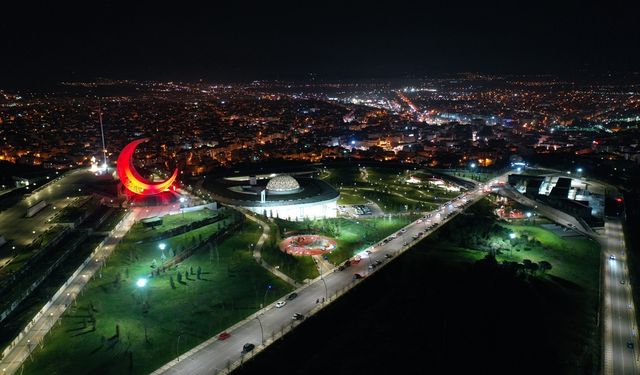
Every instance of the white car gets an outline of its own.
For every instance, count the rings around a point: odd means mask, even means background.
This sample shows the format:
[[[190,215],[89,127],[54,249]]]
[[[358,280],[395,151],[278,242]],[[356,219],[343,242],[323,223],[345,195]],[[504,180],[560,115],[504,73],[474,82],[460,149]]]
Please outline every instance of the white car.
[[[276,308],[280,308],[286,305],[286,301],[282,300],[283,301],[278,301],[275,305]]]

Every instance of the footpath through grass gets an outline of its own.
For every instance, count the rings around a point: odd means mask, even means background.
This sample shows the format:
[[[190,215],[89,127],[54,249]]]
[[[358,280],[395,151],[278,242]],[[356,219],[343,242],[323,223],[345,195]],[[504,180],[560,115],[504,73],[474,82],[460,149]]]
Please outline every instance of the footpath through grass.
[[[251,255],[250,244],[256,242],[261,233],[261,227],[247,220],[238,231],[218,244],[211,242],[203,243],[194,254],[176,267],[149,279],[154,259],[160,262],[160,252],[157,242],[134,244],[126,237],[112,255],[103,271],[89,282],[84,292],[62,317],[60,326],[56,326],[44,341],[44,348],[35,350],[32,361],[26,363],[24,374],[147,374],[176,356],[176,352],[183,353],[218,332],[230,326],[259,309],[261,302],[269,303],[289,292],[291,288],[258,265]],[[165,252],[196,242],[200,235],[205,238],[219,230],[219,222],[202,227],[190,232],[163,240],[167,245]],[[135,286],[141,277],[148,280],[144,287]],[[273,286],[265,296],[268,285]],[[226,217],[222,224],[230,224]]]

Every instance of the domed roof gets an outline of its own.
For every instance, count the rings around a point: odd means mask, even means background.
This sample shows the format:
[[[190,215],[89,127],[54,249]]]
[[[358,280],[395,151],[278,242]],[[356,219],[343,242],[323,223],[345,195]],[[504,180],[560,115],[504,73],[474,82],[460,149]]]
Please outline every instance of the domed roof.
[[[288,175],[279,175],[270,179],[266,186],[267,191],[280,192],[285,192],[300,189],[300,185],[296,179]]]

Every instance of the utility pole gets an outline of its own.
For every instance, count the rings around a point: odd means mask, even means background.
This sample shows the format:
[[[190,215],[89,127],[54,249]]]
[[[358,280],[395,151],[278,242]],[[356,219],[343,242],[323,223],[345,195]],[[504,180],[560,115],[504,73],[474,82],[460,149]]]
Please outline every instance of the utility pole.
[[[99,121],[100,125],[102,142],[103,160],[103,164],[106,171],[107,166],[106,153],[106,147],[104,135],[103,125],[101,107],[98,109],[99,117]]]

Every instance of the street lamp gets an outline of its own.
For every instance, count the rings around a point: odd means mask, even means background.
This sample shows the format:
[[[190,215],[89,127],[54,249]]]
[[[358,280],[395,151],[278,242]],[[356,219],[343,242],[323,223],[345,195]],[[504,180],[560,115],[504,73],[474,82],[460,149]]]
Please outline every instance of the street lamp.
[[[259,320],[259,316],[256,316],[257,321],[259,322],[261,334],[261,344],[264,344],[264,337],[263,328],[260,318]]]
[[[146,286],[148,280],[145,278],[139,278],[136,282],[137,287],[142,288]]]
[[[263,302],[262,307],[264,307],[266,303],[266,296],[268,292],[272,287],[272,285],[270,284],[268,285],[263,298]]]
[[[163,261],[166,258],[164,253],[165,247],[166,249],[166,244],[164,243],[160,243],[158,246],[162,253],[162,256],[161,254]]]

